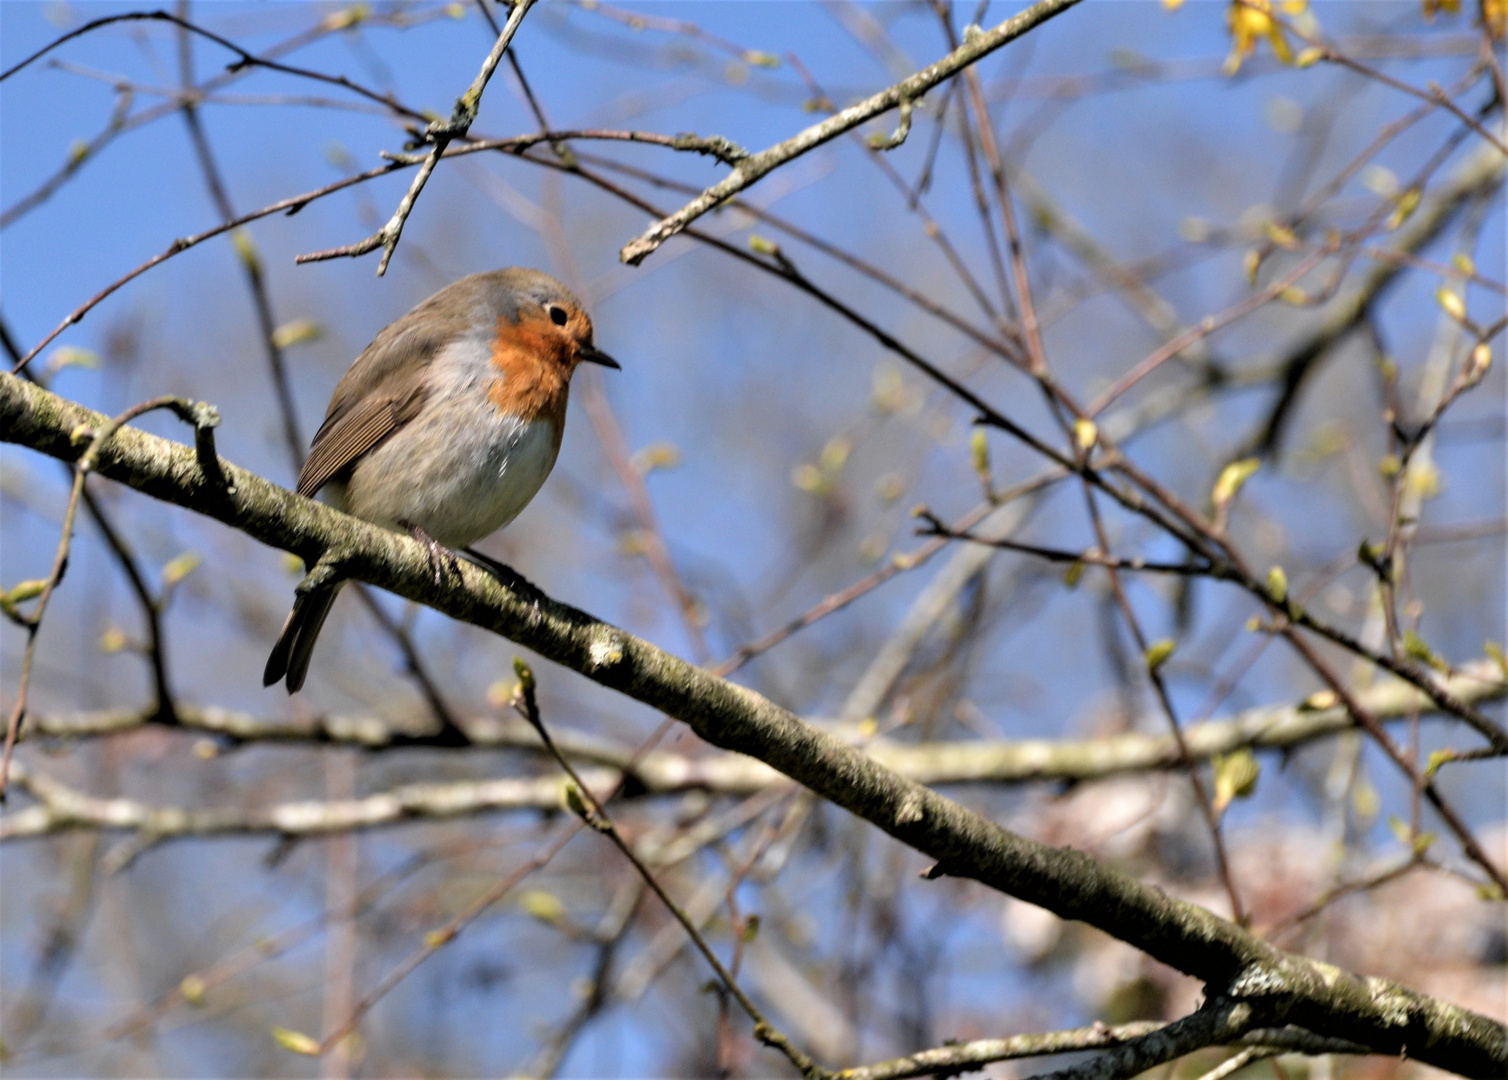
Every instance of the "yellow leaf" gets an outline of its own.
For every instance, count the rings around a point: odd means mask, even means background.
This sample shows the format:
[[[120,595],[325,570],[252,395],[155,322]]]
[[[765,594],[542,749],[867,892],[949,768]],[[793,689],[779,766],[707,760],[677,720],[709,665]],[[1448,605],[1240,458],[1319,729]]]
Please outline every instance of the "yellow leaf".
[[[1272,14],[1272,0],[1232,0],[1227,15],[1228,26],[1232,39],[1232,48],[1223,68],[1224,74],[1233,75],[1238,72],[1245,58],[1253,53],[1260,39],[1266,39],[1281,63],[1293,63],[1293,56],[1280,26]],[[1283,10],[1295,14],[1289,3],[1283,3]]]
[[[1244,274],[1249,284],[1255,285],[1263,257],[1261,252],[1256,249],[1250,249],[1243,259],[1243,266]]]
[[[1452,263],[1463,275],[1470,276],[1475,275],[1476,271],[1476,267],[1474,261],[1469,254],[1462,252],[1457,252],[1452,257]]]
[[[748,65],[766,68],[778,68],[781,63],[780,58],[774,54],[758,50],[746,50],[741,57]]]
[[[232,241],[236,251],[245,266],[252,271],[260,271],[260,257],[255,244],[250,234],[244,229],[236,229],[232,234]]]
[[[127,647],[128,641],[124,633],[116,627],[110,627],[105,630],[100,639],[99,648],[104,654],[113,654],[121,651]]]
[[[578,816],[584,818],[590,818],[591,812],[582,793],[575,783],[567,781],[563,789],[563,800],[566,808]]]
[[[1480,10],[1483,28],[1489,36],[1497,40],[1502,40],[1508,33],[1508,0],[1481,0]]]
[[[447,944],[457,936],[457,930],[446,927],[427,932],[423,937],[424,944],[431,950],[437,949]]]
[[[489,705],[495,708],[502,708],[507,706],[513,701],[518,684],[513,681],[502,679],[491,683],[486,692],[486,699]]]
[[[368,18],[371,13],[370,5],[366,3],[359,3],[336,12],[326,19],[324,25],[329,29],[337,30],[350,29]]]
[[[1465,321],[1467,313],[1464,301],[1459,294],[1445,287],[1441,287],[1436,294],[1437,301],[1442,309],[1452,318],[1459,322]]]
[[[1075,589],[1081,580],[1087,565],[1083,560],[1077,560],[1070,564],[1064,575],[1064,585],[1070,589]]]
[[[1176,648],[1176,643],[1170,639],[1162,639],[1155,642],[1148,647],[1145,654],[1145,660],[1149,671],[1157,671],[1172,656]]]
[[[1175,11],[1183,6],[1184,0],[1161,0],[1162,4],[1167,11]]]
[[[46,587],[46,579],[28,579],[20,582],[5,593],[0,602],[5,610],[13,612],[16,606],[40,596]]]
[[[1474,386],[1484,378],[1490,369],[1492,362],[1492,354],[1490,346],[1483,342],[1473,348],[1468,365],[1463,377],[1467,388]]]
[[[1217,756],[1213,761],[1215,778],[1214,807],[1217,814],[1223,812],[1234,799],[1248,797],[1255,789],[1260,773],[1260,766],[1249,749],[1242,748],[1228,755]]]
[[[749,247],[757,254],[768,256],[773,256],[779,253],[780,249],[778,244],[764,237],[752,233],[748,239]]]
[[[1386,478],[1391,478],[1397,475],[1400,471],[1402,467],[1400,460],[1395,454],[1386,454],[1379,462],[1378,468],[1381,475]]]
[[[749,943],[754,941],[757,936],[760,929],[761,921],[760,916],[756,913],[748,916],[745,922],[741,937],[744,943]]]
[[[1412,831],[1408,824],[1396,815],[1389,815],[1387,819],[1388,828],[1399,842],[1411,846],[1412,838]]]
[[[172,559],[163,567],[162,574],[163,587],[172,589],[197,568],[203,562],[202,558],[197,552],[187,551]]]
[[[272,341],[279,349],[285,349],[295,345],[319,340],[324,334],[323,326],[312,319],[297,319],[283,324],[275,329],[272,335]]]
[[[274,1026],[271,1031],[272,1036],[277,1043],[285,1049],[297,1054],[308,1056],[318,1056],[320,1052],[320,1043],[308,1035],[279,1026]]]
[[[191,974],[184,977],[179,984],[179,991],[185,1002],[191,1006],[196,1007],[202,1006],[207,988],[205,981],[202,977],[196,974]]]
[[[1365,777],[1360,777],[1355,785],[1352,798],[1353,809],[1361,821],[1368,823],[1373,822],[1381,808],[1381,798],[1376,789]]]
[[[821,496],[827,494],[831,488],[830,483],[818,467],[806,462],[793,467],[791,474],[792,483],[799,489],[809,494]]]
[[[645,476],[658,469],[668,469],[676,467],[681,462],[681,453],[675,444],[663,441],[650,444],[636,452],[630,462],[638,473]]]
[[[842,469],[851,451],[851,442],[847,437],[840,435],[832,437],[824,446],[819,459],[820,466],[824,472],[830,475],[834,475]]]
[[[1496,661],[1503,674],[1504,678],[1508,680],[1508,655],[1501,644],[1494,641],[1489,640],[1484,642],[1483,651],[1491,658]]]
[[[542,890],[528,890],[519,896],[519,905],[529,915],[543,922],[554,925],[559,925],[564,921],[566,913],[562,901],[552,893]]]
[[[970,438],[970,451],[973,468],[986,482],[990,478],[991,472],[988,437],[983,427],[975,427],[971,433]]]
[[[1430,667],[1443,672],[1449,672],[1449,666],[1439,655],[1432,650],[1414,630],[1407,630],[1404,635],[1404,650],[1407,655]]]
[[[1434,750],[1430,755],[1423,775],[1426,780],[1432,780],[1440,768],[1445,764],[1457,758],[1457,752],[1448,748]]]
[[[1300,706],[1301,711],[1324,711],[1334,707],[1340,703],[1339,696],[1333,690],[1325,689],[1310,695]]]
[[[1073,428],[1075,442],[1081,451],[1086,451],[1094,446],[1098,438],[1097,428],[1093,421],[1083,418],[1074,421]]]
[[[46,366],[46,373],[55,373],[67,367],[77,367],[89,369],[97,369],[102,365],[99,355],[94,351],[75,346],[61,346],[50,354]]]
[[[1439,469],[1428,459],[1416,458],[1409,470],[1407,481],[1407,488],[1410,493],[1421,499],[1431,499],[1439,495],[1442,485]]]
[[[1311,46],[1301,51],[1294,60],[1295,66],[1301,69],[1311,67],[1325,57],[1326,53],[1324,48],[1317,46]]]
[[[1263,226],[1263,232],[1273,243],[1286,249],[1292,250],[1299,246],[1298,238],[1291,229],[1275,222],[1266,222]]]
[[[1288,584],[1285,572],[1282,567],[1274,565],[1267,574],[1266,585],[1268,595],[1276,602],[1280,604],[1285,603],[1287,596]]]
[[[1213,489],[1213,500],[1216,507],[1222,507],[1229,504],[1249,478],[1257,472],[1261,464],[1260,458],[1252,457],[1232,462],[1223,469]]]
[[[1388,221],[1387,226],[1389,230],[1396,230],[1410,217],[1417,208],[1422,198],[1422,191],[1417,187],[1411,187],[1400,196],[1393,212]]]
[[[514,670],[519,679],[519,684],[522,691],[527,693],[535,688],[535,680],[532,670],[526,662],[520,657],[515,656],[513,663]]]

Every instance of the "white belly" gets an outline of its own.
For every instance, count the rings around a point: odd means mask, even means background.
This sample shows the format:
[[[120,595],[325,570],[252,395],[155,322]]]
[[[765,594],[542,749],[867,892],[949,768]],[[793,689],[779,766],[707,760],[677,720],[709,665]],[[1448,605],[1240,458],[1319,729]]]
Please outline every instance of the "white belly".
[[[536,495],[555,463],[559,447],[553,425],[547,418],[527,422],[499,414],[482,390],[468,388],[428,403],[419,416],[366,456],[355,467],[345,490],[332,493],[353,515],[400,532],[419,526],[438,542],[454,550],[471,545],[511,522]]]

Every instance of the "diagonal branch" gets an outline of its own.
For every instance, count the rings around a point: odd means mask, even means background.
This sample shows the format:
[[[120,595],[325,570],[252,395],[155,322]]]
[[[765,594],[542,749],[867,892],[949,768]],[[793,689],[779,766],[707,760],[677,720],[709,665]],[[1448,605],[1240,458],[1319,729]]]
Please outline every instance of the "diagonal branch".
[[[228,463],[222,467],[234,488],[215,493],[191,448],[126,426],[100,447],[97,472],[152,496],[220,521],[264,543],[316,560],[327,551],[339,551],[345,573],[499,634],[599,683],[689,724],[706,742],[758,758],[814,792],[938,861],[927,878],[945,875],[972,879],[1068,918],[1096,926],[1170,966],[1206,981],[1210,995],[1257,1005],[1311,1031],[1362,1043],[1380,1053],[1400,1053],[1470,1076],[1501,1076],[1508,1063],[1508,1030],[1500,1023],[1382,979],[1364,978],[1274,947],[1196,905],[1181,901],[1072,849],[1060,849],[1020,836],[886,767],[744,687],[727,682],[585,612],[540,596],[537,605],[469,564],[437,588],[423,545],[304,498]],[[108,418],[6,374],[0,376],[0,438],[69,462],[84,452],[69,436],[81,423],[99,430]]]

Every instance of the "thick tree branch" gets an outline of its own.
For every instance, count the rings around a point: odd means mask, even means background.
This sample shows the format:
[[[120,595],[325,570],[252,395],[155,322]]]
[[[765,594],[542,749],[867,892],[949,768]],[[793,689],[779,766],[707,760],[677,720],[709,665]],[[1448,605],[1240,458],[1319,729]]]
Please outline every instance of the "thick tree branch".
[[[1307,1029],[1472,1076],[1500,1076],[1508,1065],[1508,1031],[1500,1023],[1380,979],[1363,978],[1273,947],[1200,907],[1180,901],[1071,849],[1059,849],[1024,838],[898,774],[749,690],[727,682],[577,609],[544,598],[536,606],[467,563],[453,579],[436,588],[423,546],[302,497],[232,465],[223,467],[234,488],[217,490],[207,481],[192,448],[125,427],[100,448],[98,472],[157,498],[216,519],[260,541],[316,561],[325,552],[337,553],[344,573],[497,633],[686,723],[712,744],[758,758],[810,789],[938,861],[933,873],[970,878],[1073,920],[1084,921],[1209,984],[1211,996],[1255,1004]],[[69,437],[82,424],[98,429],[108,418],[7,375],[0,375],[0,438],[70,462],[84,452]]]

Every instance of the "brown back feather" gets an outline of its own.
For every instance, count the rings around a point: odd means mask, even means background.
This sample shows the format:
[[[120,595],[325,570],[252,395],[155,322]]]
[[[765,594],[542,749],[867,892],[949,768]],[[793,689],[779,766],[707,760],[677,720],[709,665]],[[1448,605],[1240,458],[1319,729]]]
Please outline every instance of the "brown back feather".
[[[299,474],[297,491],[311,497],[330,481],[418,414],[427,394],[426,375],[429,364],[440,349],[473,327],[485,300],[483,275],[473,275],[445,288],[381,331],[350,367],[335,388],[324,422],[312,441],[311,452]]]

